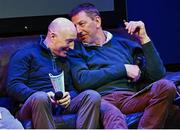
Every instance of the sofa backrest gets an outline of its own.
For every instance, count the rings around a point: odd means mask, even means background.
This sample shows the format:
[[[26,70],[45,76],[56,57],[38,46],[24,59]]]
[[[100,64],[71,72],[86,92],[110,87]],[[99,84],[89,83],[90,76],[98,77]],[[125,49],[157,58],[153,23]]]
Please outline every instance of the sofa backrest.
[[[34,42],[35,41],[40,37],[36,35],[32,35],[30,36],[24,36],[12,37],[4,38],[0,38],[0,96],[2,96],[6,95],[6,88],[5,90],[6,86],[7,74],[8,68],[8,63],[11,56],[17,49],[26,45],[27,44],[33,44]]]
[[[39,37],[39,35],[29,35],[27,36],[18,36],[14,37],[0,38],[0,96],[2,96],[6,95],[6,84],[8,67],[8,63],[11,56],[17,49],[26,45],[27,44],[33,44]],[[119,34],[123,37],[136,41],[138,41],[138,38],[134,36],[128,34],[126,30],[122,28],[117,28],[119,29],[114,29],[108,30],[115,34]]]

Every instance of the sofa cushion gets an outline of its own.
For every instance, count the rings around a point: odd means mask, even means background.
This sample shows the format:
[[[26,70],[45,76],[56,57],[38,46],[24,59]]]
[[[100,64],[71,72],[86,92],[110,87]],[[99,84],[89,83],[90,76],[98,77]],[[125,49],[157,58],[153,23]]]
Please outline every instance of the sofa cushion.
[[[174,82],[176,86],[179,86],[180,84],[180,71],[178,72],[167,72],[165,77],[163,78],[170,80]]]
[[[3,61],[2,63],[2,59],[0,59],[0,96],[5,96],[6,95],[6,91],[5,86],[7,75],[7,64],[4,65]]]
[[[174,82],[175,86],[176,84],[177,91],[176,98],[175,98],[173,103],[176,105],[178,105],[180,108],[180,72],[167,72],[166,76],[164,78]]]
[[[77,115],[75,114],[66,114],[64,115],[58,116],[54,116],[54,120],[56,125],[56,128],[58,128],[61,129],[59,128],[64,129],[72,129],[77,127],[75,127],[76,125],[76,121]]]
[[[76,128],[76,121],[77,115],[75,114],[66,114],[68,115],[54,116],[54,120],[56,125],[56,128],[61,129],[72,129]],[[142,112],[137,112],[139,113],[128,114],[126,117],[126,121],[128,125],[128,128],[137,128],[138,124],[138,123],[140,119],[143,114]],[[25,121],[21,121],[24,127],[24,128],[28,129],[32,129],[32,124],[31,120],[23,120]]]
[[[8,97],[0,97],[0,107],[3,107],[7,109],[12,113],[13,111],[13,104],[10,98]]]
[[[128,128],[136,129],[138,125],[138,123],[143,114],[143,112],[138,112],[136,113],[128,114],[126,117],[126,121],[128,125]]]

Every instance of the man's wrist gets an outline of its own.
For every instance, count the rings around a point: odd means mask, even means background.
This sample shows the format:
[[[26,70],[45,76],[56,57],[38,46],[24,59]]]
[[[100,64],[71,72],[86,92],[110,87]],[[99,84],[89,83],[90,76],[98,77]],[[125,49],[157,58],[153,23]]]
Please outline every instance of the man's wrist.
[[[141,41],[142,46],[143,45],[149,42],[150,41],[151,41],[149,37],[148,36],[144,36],[146,37],[140,39]]]

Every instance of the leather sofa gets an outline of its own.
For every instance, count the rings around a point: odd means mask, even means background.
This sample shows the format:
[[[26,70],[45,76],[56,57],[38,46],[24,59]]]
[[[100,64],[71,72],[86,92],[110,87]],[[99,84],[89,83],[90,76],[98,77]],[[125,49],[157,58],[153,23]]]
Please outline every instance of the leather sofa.
[[[8,65],[9,59],[12,53],[13,53],[19,48],[27,44],[32,44],[40,37],[37,35],[29,35],[27,36],[20,36],[12,37],[0,38],[0,106],[9,109],[12,114],[15,114],[14,105],[15,105],[13,101],[7,96],[6,91],[6,84]],[[53,116],[56,123],[56,127],[59,128],[75,128],[75,124],[76,114],[69,114],[65,115]],[[144,112],[138,112],[140,113],[135,113],[128,115],[127,115],[126,119],[129,128],[136,128],[139,120],[143,113]],[[165,78],[169,79],[175,82],[176,86],[180,88],[180,72],[172,72],[167,74]],[[25,121],[22,121],[23,126],[26,128],[32,128],[32,122],[29,120]],[[176,104],[177,102],[179,103],[178,95],[177,97],[177,101],[175,100]],[[125,34],[124,36],[130,38],[132,38]],[[134,38],[131,40],[135,40]]]

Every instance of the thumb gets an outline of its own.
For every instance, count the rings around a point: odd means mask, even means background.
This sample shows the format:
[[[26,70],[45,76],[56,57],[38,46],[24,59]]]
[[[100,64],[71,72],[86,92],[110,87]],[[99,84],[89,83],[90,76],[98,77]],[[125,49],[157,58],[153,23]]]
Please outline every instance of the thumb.
[[[127,25],[129,23],[125,20],[123,20],[124,24]]]

